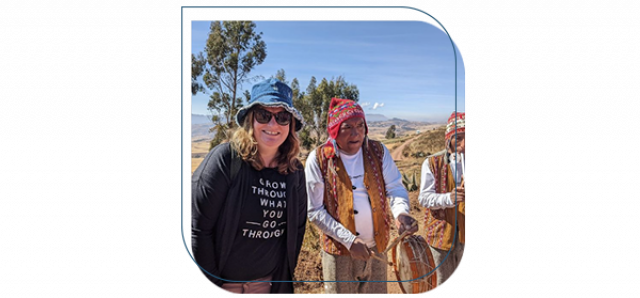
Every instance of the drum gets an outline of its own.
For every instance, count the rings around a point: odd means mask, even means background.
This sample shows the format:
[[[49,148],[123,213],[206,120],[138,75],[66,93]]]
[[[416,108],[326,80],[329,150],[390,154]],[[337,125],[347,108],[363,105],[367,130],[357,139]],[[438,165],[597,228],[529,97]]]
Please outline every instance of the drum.
[[[401,289],[405,294],[410,293],[421,293],[435,288],[437,284],[437,278],[435,270],[435,263],[431,251],[423,237],[418,235],[413,235],[403,238],[392,250],[392,255],[393,267]]]

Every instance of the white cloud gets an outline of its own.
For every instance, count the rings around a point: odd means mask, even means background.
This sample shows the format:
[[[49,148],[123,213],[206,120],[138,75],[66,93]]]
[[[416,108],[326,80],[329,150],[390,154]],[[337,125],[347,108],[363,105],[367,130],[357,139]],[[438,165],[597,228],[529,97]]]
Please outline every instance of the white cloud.
[[[363,103],[358,103],[363,109],[368,106],[372,104],[369,102],[361,102]]]
[[[378,103],[376,102],[371,109],[374,110],[375,110],[380,107],[383,107],[384,105],[384,103]]]

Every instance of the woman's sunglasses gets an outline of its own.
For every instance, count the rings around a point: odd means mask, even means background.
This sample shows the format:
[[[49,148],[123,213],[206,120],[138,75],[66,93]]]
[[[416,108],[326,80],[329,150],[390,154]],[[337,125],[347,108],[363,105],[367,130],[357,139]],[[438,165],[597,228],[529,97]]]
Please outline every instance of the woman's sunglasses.
[[[290,124],[292,115],[286,111],[282,111],[275,114],[263,109],[256,109],[254,112],[255,118],[258,123],[265,124],[269,123],[273,115],[275,117],[276,121],[279,125],[285,126]]]

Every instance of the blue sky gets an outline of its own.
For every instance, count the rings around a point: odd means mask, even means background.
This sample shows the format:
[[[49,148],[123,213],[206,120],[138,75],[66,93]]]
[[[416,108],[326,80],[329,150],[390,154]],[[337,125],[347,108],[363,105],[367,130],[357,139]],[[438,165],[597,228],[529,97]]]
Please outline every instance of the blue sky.
[[[255,67],[251,74],[268,78],[276,74],[277,70],[284,68],[287,82],[297,78],[302,91],[306,90],[312,75],[319,83],[323,78],[332,79],[342,75],[348,83],[356,85],[360,92],[359,102],[368,114],[381,114],[389,118],[395,117],[415,121],[444,122],[455,109],[454,58],[451,42],[445,32],[425,22],[406,21],[258,21],[256,30],[263,33],[262,37],[267,46],[267,56],[264,63]],[[209,31],[210,21],[192,22],[192,53],[204,52],[204,47]],[[464,68],[461,55],[458,51],[458,79],[457,110],[463,112],[465,104],[464,79]],[[210,95],[200,93],[192,97],[192,113],[209,115],[206,106]],[[242,85],[242,90],[251,88],[250,84]]]

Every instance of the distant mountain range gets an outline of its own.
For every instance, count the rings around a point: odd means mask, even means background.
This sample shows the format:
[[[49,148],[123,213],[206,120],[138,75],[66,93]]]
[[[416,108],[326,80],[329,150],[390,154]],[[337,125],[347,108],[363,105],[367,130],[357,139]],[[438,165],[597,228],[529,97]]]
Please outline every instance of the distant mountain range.
[[[192,140],[193,138],[204,139],[211,139],[214,135],[208,131],[213,125],[209,116],[196,114],[191,114],[191,128],[192,132],[191,134]]]
[[[388,120],[388,118],[381,114],[366,114],[366,121],[369,122],[386,121]]]
[[[416,130],[435,123],[413,121],[403,120],[405,119],[394,118],[390,119],[381,114],[367,114],[366,117],[367,125],[371,128],[384,128],[385,130],[392,125],[396,125],[398,131],[407,131]],[[192,134],[192,138],[209,139],[213,137],[213,134],[208,131],[213,125],[209,116],[197,114],[191,114]]]
[[[195,124],[206,124],[211,123],[211,120],[209,116],[196,114],[191,114],[191,121],[192,125]]]
[[[211,121],[210,116],[198,114],[191,114],[191,121],[192,125],[195,124],[206,124],[211,123]],[[390,119],[385,116],[381,114],[366,114],[366,118],[367,122],[389,121],[388,120]],[[399,118],[394,118],[391,120],[398,120],[405,121],[407,120],[397,119]]]

